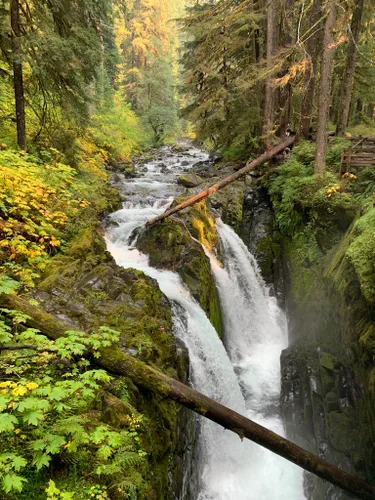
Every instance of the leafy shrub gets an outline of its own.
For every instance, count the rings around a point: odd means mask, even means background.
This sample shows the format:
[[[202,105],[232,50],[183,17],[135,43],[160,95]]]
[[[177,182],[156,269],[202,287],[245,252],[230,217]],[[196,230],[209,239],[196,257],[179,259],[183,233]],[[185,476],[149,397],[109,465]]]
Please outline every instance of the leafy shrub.
[[[146,454],[142,449],[138,431],[142,425],[142,417],[135,412],[129,415],[127,428],[118,430],[100,421],[99,415],[94,409],[98,395],[112,380],[105,370],[92,369],[83,355],[89,349],[94,357],[99,357],[99,349],[119,340],[118,332],[102,326],[98,332],[88,335],[81,332],[69,331],[65,336],[54,341],[49,340],[37,330],[21,326],[29,318],[22,313],[2,309],[0,324],[0,339],[3,349],[0,363],[3,379],[0,383],[0,449],[7,451],[0,453],[0,490],[10,495],[22,492],[26,488],[31,473],[46,470],[59,463],[59,469],[63,470],[65,464],[73,464],[78,473],[88,476],[91,480],[102,481],[102,486],[87,487],[87,497],[102,499],[108,498],[105,487],[115,488],[126,499],[141,481],[140,471]],[[47,490],[48,498],[67,500],[75,497],[72,493],[60,491],[52,480]],[[7,346],[12,346],[12,350],[7,350]]]
[[[107,153],[107,159],[111,158],[116,161],[129,161],[133,153],[148,144],[150,140],[140,126],[139,120],[128,104],[117,94],[114,98],[113,104],[110,104],[106,107],[104,106],[93,116],[85,138],[80,140],[85,142],[94,145]]]
[[[61,162],[61,156],[56,150],[42,152],[39,157],[15,151],[0,151],[0,272],[12,275],[29,287],[33,286],[35,280],[46,267],[49,256],[55,253],[64,241],[65,229],[86,209],[91,205],[100,202],[100,187],[106,184],[107,178],[102,165],[93,159],[85,161],[77,170]],[[90,193],[94,186],[98,189]]]
[[[296,147],[291,158],[277,169],[276,175],[266,182],[276,214],[276,222],[281,230],[290,234],[298,229],[302,229],[305,224],[311,224],[322,227],[326,227],[340,211],[353,211],[357,209],[358,205],[352,194],[351,178],[346,178],[339,180],[337,175],[328,170],[323,180],[315,178],[313,169],[315,154],[315,148],[312,144],[305,142]],[[340,141],[329,149],[330,160],[332,165],[341,157],[343,142]]]

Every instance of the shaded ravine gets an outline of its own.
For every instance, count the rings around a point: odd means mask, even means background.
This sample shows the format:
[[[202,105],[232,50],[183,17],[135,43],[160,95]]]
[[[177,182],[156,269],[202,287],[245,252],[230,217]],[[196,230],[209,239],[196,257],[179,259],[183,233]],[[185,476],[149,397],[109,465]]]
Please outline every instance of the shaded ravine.
[[[212,267],[220,294],[226,333],[225,341],[227,352],[204,312],[175,273],[150,267],[147,256],[139,252],[131,243],[134,228],[142,227],[147,220],[162,212],[180,191],[175,178],[198,161],[208,159],[206,154],[192,148],[178,155],[168,148],[163,148],[160,159],[144,164],[141,177],[123,183],[122,192],[127,196],[124,208],[111,216],[112,224],[107,233],[107,247],[119,265],[139,269],[157,280],[161,289],[172,303],[174,333],[188,348],[190,360],[192,385],[206,395],[282,434],[284,429],[278,413],[279,383],[279,358],[286,337],[281,324],[282,316],[276,304],[268,295],[254,260],[243,244],[228,226],[218,221],[218,228],[225,252],[226,268],[221,268],[211,256]],[[186,494],[194,500],[214,500],[303,499],[302,472],[299,468],[249,442],[241,442],[237,437],[204,418],[200,418],[200,430],[194,469],[199,471],[199,476],[190,489],[187,484]]]

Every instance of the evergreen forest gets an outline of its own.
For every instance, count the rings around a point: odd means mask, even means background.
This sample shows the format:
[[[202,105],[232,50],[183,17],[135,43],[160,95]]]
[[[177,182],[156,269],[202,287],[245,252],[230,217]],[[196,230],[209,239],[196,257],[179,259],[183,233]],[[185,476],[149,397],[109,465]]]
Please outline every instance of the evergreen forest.
[[[0,498],[15,500],[335,500],[375,499],[375,1],[369,0],[0,0]]]

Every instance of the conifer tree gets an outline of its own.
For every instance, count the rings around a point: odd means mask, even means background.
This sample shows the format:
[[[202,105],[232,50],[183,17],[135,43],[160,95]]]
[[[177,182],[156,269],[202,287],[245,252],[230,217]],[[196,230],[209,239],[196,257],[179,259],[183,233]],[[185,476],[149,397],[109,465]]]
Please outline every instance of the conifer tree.
[[[27,107],[37,119],[39,126],[38,136],[48,123],[53,121],[58,107],[71,119],[80,122],[86,118],[90,96],[88,90],[90,83],[94,81],[101,64],[101,58],[104,56],[108,71],[112,70],[112,81],[114,65],[109,62],[114,51],[108,50],[110,46],[114,47],[113,36],[111,32],[111,18],[112,4],[111,0],[55,0],[31,0],[27,4],[16,0],[3,0],[1,16],[0,48],[5,67],[13,66],[18,141],[21,148],[25,148],[26,138],[26,126],[24,94],[27,100]],[[103,43],[107,50],[101,51]]]

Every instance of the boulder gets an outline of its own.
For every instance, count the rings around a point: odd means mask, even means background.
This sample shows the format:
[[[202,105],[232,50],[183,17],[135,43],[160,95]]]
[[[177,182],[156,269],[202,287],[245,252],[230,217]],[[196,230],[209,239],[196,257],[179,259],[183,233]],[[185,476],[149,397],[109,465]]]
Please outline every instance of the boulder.
[[[192,174],[188,174],[180,176],[178,180],[178,183],[188,188],[196,187],[202,184],[203,183],[203,179],[199,176],[193,173]]]

